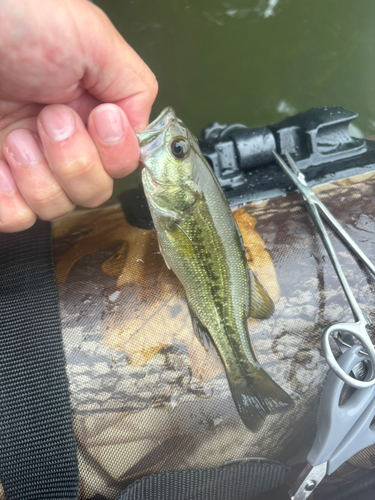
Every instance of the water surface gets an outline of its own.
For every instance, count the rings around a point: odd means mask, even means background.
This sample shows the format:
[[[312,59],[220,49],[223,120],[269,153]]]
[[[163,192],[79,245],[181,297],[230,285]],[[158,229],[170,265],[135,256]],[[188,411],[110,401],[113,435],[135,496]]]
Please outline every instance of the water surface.
[[[253,127],[274,123],[288,116],[307,109],[327,105],[339,105],[359,113],[356,125],[365,136],[375,133],[375,2],[366,0],[252,0],[96,0],[97,4],[106,12],[123,36],[149,65],[158,78],[160,89],[152,114],[152,119],[167,105],[172,105],[178,114],[196,135],[212,120],[224,123],[241,122]]]

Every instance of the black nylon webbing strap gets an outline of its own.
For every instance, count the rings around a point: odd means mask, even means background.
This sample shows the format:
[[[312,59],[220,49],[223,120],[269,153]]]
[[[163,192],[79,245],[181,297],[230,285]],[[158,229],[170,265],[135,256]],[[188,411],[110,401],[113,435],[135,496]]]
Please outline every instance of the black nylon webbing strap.
[[[371,470],[369,473],[356,479],[334,491],[329,493],[330,500],[360,500],[368,498],[375,499],[375,470]],[[314,498],[318,500],[324,500],[328,497],[326,493],[320,493],[318,488],[316,494],[314,494]]]
[[[262,462],[246,462],[230,466],[200,470],[191,470],[168,472],[147,476],[137,481],[126,488],[117,500],[255,500],[263,492],[274,488],[283,483],[290,469],[279,464]]]
[[[64,355],[62,343],[56,286],[54,276],[50,229],[50,223],[38,222],[34,227],[21,233],[0,235],[0,453],[0,478],[8,500],[76,499],[78,495],[78,468],[75,441],[73,431]]]

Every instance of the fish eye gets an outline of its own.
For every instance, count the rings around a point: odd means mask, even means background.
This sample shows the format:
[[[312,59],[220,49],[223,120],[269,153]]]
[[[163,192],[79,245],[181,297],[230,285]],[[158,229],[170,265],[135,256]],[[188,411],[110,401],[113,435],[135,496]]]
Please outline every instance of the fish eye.
[[[188,154],[190,149],[188,143],[185,139],[181,138],[177,138],[173,139],[170,145],[170,149],[172,156],[176,158],[177,159],[181,159],[185,158]]]

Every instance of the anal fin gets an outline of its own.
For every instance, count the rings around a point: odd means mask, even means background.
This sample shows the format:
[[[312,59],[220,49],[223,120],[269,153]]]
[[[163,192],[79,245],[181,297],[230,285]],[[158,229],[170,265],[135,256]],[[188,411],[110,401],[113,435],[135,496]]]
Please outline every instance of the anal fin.
[[[214,347],[214,345],[208,330],[207,329],[200,321],[199,319],[192,309],[188,303],[189,311],[191,316],[193,328],[196,335],[199,340],[205,349],[208,350]]]
[[[272,316],[274,309],[274,304],[272,300],[264,288],[250,268],[248,268],[250,281],[250,300],[249,317],[257,319],[266,319]]]

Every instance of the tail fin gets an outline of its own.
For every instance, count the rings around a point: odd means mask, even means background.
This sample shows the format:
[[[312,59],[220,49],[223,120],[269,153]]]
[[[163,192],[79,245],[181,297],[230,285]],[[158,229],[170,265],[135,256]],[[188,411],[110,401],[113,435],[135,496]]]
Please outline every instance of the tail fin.
[[[227,373],[229,383],[233,399],[243,423],[253,432],[258,431],[262,426],[267,415],[282,412],[292,407],[294,403],[290,396],[279,386],[275,383],[267,373],[262,368],[256,369],[255,377],[231,378],[231,374]]]

